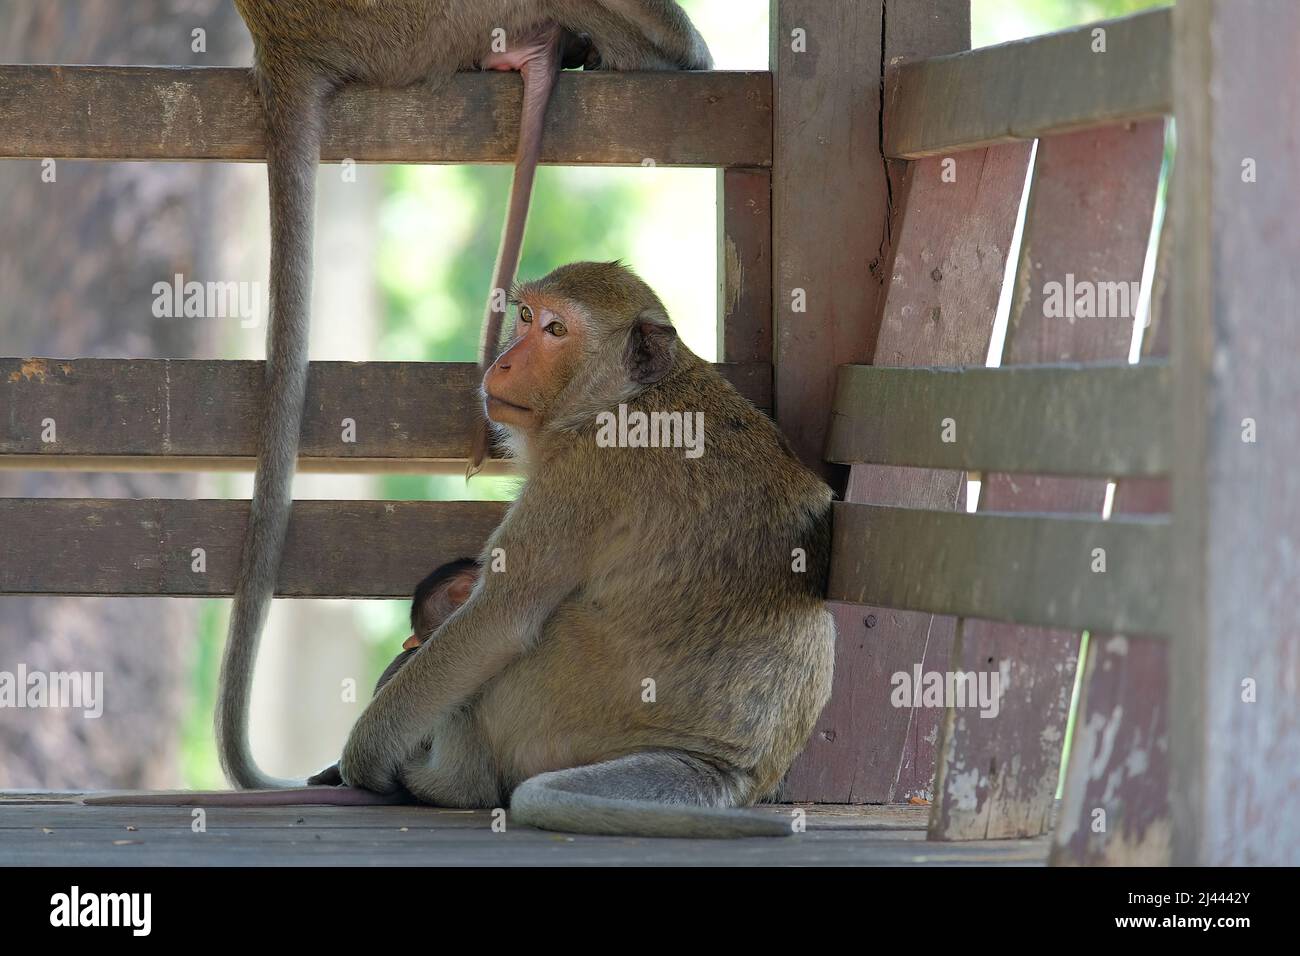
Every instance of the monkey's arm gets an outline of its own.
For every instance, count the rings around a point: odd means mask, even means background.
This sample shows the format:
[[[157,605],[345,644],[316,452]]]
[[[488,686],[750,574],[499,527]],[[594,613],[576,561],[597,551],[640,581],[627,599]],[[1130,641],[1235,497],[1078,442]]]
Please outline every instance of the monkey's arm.
[[[396,674],[400,670],[405,666],[418,650],[418,646],[403,651],[391,662],[377,681],[372,697],[378,694]],[[344,781],[337,763],[307,779],[307,785],[312,786],[342,786]]]
[[[398,770],[420,746],[438,717],[467,700],[536,642],[547,619],[581,580],[582,550],[592,538],[597,509],[588,506],[586,515],[552,501],[550,512],[555,520],[540,528],[531,516],[541,510],[515,507],[489,542],[487,552],[505,555],[505,570],[485,570],[469,601],[447,620],[369,704],[350,733],[340,764],[342,779],[348,784],[388,794],[398,786]]]

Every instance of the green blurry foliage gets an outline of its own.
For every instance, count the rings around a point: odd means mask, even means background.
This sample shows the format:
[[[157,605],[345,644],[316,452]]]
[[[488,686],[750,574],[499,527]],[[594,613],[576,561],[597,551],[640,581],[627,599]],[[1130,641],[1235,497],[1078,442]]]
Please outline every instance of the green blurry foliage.
[[[972,43],[976,47],[1005,42],[1090,22],[1127,15],[1153,7],[1172,5],[1172,0],[972,0]]]

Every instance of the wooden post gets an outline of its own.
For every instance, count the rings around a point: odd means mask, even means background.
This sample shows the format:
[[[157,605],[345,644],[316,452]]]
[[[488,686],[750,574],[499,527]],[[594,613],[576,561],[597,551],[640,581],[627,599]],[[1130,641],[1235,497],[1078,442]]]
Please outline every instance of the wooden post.
[[[1175,179],[1174,345],[1177,449],[1174,478],[1176,636],[1171,646],[1171,803],[1175,863],[1220,865],[1300,863],[1300,666],[1300,373],[1300,218],[1296,190],[1296,146],[1300,141],[1300,5],[1291,0],[1183,0],[1175,10],[1175,97],[1178,145]]]
[[[771,295],[772,271],[771,170],[755,168],[727,168],[719,170],[717,179],[718,237],[718,362],[770,363],[772,358],[772,316]]]
[[[954,52],[969,48],[969,0],[918,0],[831,4],[774,0],[771,65],[776,75],[773,172],[777,419],[805,461],[820,468],[837,365],[871,361],[885,314],[885,280],[894,273],[892,238],[901,227],[905,163],[885,164],[879,142],[887,121],[880,95],[890,66],[909,58]],[[917,758],[912,713],[889,705],[891,671],[927,657],[927,647],[947,654],[943,638],[930,639],[930,617],[836,602],[833,606],[838,631],[835,688],[808,748],[791,772],[786,794],[789,799],[834,802],[881,802],[929,792],[934,756],[923,741]],[[946,356],[983,355],[997,300],[983,302],[984,277],[970,270],[961,250],[978,248],[980,263],[1005,255],[1025,167],[1022,156],[1009,217],[996,207],[1007,169],[1016,166],[1019,147],[987,160],[983,150],[962,156],[959,184],[941,183],[941,157],[927,162],[918,192],[933,207],[925,222],[917,222],[901,288],[927,301],[920,322],[906,322],[909,308],[898,309],[882,361],[891,364],[920,364]],[[955,500],[960,476],[908,475],[909,469],[854,469],[848,481],[850,500]],[[961,259],[948,283],[932,282],[930,257]],[[868,483],[868,471],[888,485],[875,497],[854,497],[853,485]],[[979,222],[960,243],[955,223],[972,214]],[[806,312],[793,311],[798,288],[806,293]],[[827,83],[829,70],[840,71],[843,80]]]
[[[773,0],[770,33],[775,108],[772,182],[775,418],[801,459],[811,467],[832,474],[822,457],[837,365],[868,361],[875,341],[886,259],[890,199],[886,166],[880,149],[883,0],[828,4],[820,0]]]

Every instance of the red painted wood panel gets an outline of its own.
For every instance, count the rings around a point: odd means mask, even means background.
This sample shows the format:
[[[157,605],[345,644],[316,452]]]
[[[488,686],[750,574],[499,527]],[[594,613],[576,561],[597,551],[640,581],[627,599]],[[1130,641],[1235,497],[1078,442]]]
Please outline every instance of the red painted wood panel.
[[[1168,718],[1168,642],[1164,638],[1097,634],[1089,640],[1069,763],[1051,857],[1052,865],[1166,865],[1170,858]],[[1159,250],[1150,326],[1144,331],[1142,358],[1166,358],[1169,352],[1170,317],[1167,294],[1170,263],[1170,220],[1166,218]],[[1167,514],[1170,510],[1170,483],[1168,479],[1121,480],[1117,486],[1113,510],[1117,514]]]
[[[1125,359],[1131,342],[1136,295],[1130,295],[1127,307],[1117,296],[1104,304],[1109,316],[1088,315],[1113,283],[1140,283],[1149,239],[1164,139],[1164,120],[1104,128],[1045,138],[1039,143],[1004,357],[1005,364]],[[996,716],[983,716],[976,708],[948,709],[940,736],[940,770],[930,828],[930,839],[977,839],[1037,835],[1048,828],[1076,667],[1078,633],[972,620],[963,622],[952,656],[952,669],[998,674],[1002,694]],[[1104,481],[1035,476],[994,474],[985,477],[980,510],[1007,512],[1101,512],[1106,486]],[[1078,574],[1090,573],[1091,555],[1080,554]],[[1094,292],[1094,307],[1087,309],[1087,290]]]
[[[881,365],[982,364],[986,355],[1028,165],[1029,144],[1012,144],[912,163],[905,180],[903,210],[875,360]],[[888,802],[929,795],[934,764],[933,745],[940,711],[891,705],[892,674],[911,673],[918,662],[926,669],[945,668],[952,637],[953,620],[928,614],[835,603],[838,636],[833,695],[804,754],[791,771],[786,790],[788,799],[848,803]],[[964,501],[965,473],[857,465],[851,471],[845,498],[850,501],[952,510]]]

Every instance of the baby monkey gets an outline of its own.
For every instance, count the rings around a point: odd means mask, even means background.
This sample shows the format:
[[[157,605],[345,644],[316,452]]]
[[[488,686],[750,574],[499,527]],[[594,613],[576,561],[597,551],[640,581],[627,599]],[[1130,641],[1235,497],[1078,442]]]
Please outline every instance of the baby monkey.
[[[479,562],[469,558],[460,558],[442,565],[429,574],[415,587],[410,614],[412,633],[403,644],[403,650],[386,668],[376,683],[372,696],[376,695],[403,667],[434,632],[467,600],[481,572]],[[309,786],[343,786],[343,781],[337,763],[306,780]]]

